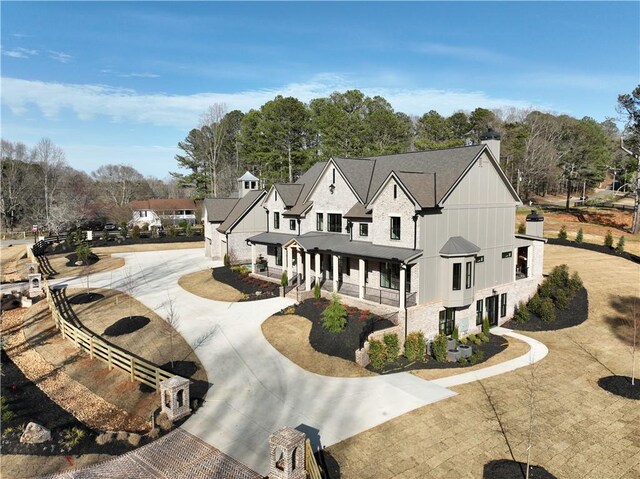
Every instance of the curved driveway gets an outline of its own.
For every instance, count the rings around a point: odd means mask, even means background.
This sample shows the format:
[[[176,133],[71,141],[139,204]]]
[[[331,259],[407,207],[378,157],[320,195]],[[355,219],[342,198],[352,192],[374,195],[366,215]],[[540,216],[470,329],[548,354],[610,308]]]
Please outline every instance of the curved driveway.
[[[407,373],[361,378],[336,378],[317,375],[304,370],[277,352],[263,337],[260,326],[265,319],[294,302],[285,298],[275,298],[252,302],[228,303],[204,299],[187,292],[178,285],[179,276],[215,265],[203,255],[203,249],[114,254],[125,258],[125,267],[116,271],[97,274],[91,277],[91,287],[111,288],[129,292],[139,301],[166,318],[165,303],[170,296],[180,319],[179,331],[192,346],[204,334],[214,331],[209,341],[196,351],[212,385],[201,408],[181,427],[262,474],[268,474],[268,436],[285,425],[304,431],[316,446],[329,446],[404,413],[456,394],[445,387],[481,378],[478,371],[471,377],[458,376],[429,382]],[[495,368],[490,375],[499,374],[540,359],[547,354],[544,345],[526,338],[532,346],[532,351],[507,367]],[[84,278],[52,281],[51,285],[81,286]],[[130,292],[126,286],[128,275],[136,285]]]

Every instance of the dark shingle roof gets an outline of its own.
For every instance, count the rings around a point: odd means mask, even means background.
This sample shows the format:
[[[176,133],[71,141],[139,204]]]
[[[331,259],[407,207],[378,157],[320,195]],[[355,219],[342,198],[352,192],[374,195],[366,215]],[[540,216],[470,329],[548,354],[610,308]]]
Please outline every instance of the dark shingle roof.
[[[254,204],[267,193],[263,190],[253,190],[248,192],[245,196],[239,199],[224,221],[217,229],[220,233],[226,233]]]
[[[371,176],[375,166],[376,162],[375,160],[365,159],[357,159],[335,158],[334,160],[362,201],[367,201],[369,190]]]
[[[215,198],[211,199],[205,199],[204,202],[207,214],[207,221],[212,222],[223,222],[227,217],[239,200],[238,198]]]
[[[352,219],[363,219],[370,220],[372,219],[372,215],[371,211],[366,209],[366,207],[361,203],[357,202],[344,216],[345,218]]]
[[[285,184],[281,183],[274,185],[286,207],[289,208],[293,207],[297,202],[304,185],[295,183],[293,184]]]
[[[309,232],[299,236],[287,234],[267,232],[248,238],[248,241],[260,244],[274,244],[283,245],[294,238],[305,250],[310,251],[315,250],[340,254],[403,262],[413,260],[422,255],[422,250],[378,245],[362,241],[351,241],[349,235],[317,232]]]

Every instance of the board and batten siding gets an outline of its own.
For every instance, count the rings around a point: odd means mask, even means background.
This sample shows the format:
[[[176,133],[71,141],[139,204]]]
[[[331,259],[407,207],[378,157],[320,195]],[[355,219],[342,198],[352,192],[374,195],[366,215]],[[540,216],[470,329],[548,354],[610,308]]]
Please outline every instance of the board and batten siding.
[[[482,161],[476,161],[443,204],[442,210],[438,213],[421,215],[420,222],[419,248],[423,250],[423,255],[419,262],[421,283],[419,295],[421,303],[440,299],[451,286],[445,279],[449,277],[448,271],[443,271],[444,265],[449,263],[441,261],[439,252],[450,237],[461,236],[478,246],[482,250],[476,255],[484,257],[484,262],[474,264],[475,272],[475,290],[497,286],[514,281],[515,256],[513,252],[515,247],[514,230],[517,201],[513,196],[486,154],[482,154]],[[502,258],[502,252],[512,252],[512,258]]]

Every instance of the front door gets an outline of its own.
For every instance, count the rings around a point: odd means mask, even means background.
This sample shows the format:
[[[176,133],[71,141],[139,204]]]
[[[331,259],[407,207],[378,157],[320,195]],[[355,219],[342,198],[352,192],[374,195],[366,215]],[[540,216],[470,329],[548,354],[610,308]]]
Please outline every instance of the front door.
[[[499,295],[487,297],[485,301],[487,316],[488,317],[490,326],[498,326],[498,319]]]

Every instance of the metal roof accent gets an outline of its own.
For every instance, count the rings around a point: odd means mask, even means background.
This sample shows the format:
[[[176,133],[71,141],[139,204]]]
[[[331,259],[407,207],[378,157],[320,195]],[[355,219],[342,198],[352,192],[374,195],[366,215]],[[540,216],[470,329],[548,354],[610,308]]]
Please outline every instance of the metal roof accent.
[[[450,237],[443,247],[440,249],[439,254],[447,256],[466,256],[475,254],[479,252],[480,248],[475,244],[460,236],[456,236],[454,237]]]

